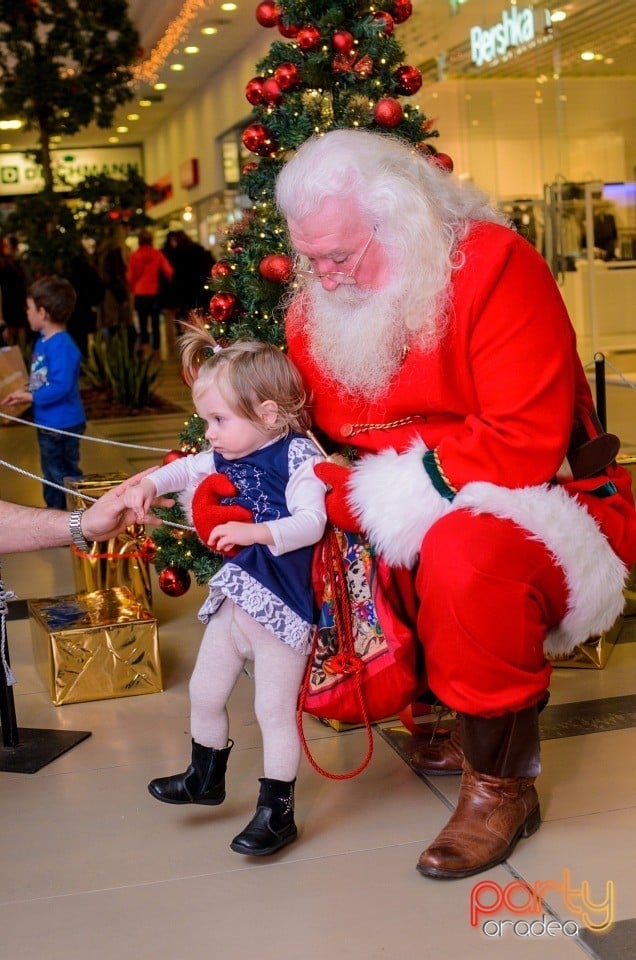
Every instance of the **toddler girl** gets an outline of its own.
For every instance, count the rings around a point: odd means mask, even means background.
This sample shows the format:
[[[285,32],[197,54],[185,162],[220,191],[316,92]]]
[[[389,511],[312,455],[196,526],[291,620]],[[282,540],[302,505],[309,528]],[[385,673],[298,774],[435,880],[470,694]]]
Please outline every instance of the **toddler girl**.
[[[207,624],[190,683],[192,760],[185,773],[153,780],[148,786],[152,796],[167,803],[221,804],[225,797],[225,769],[232,745],[226,704],[247,659],[254,660],[255,711],[263,739],[263,770],[256,812],[249,824],[230,844],[234,852],[258,856],[270,854],[297,838],[294,816],[294,786],[301,750],[296,723],[296,705],[314,630],[315,612],[310,573],[313,545],[322,537],[326,523],[325,486],[314,474],[314,465],[322,459],[315,445],[304,435],[308,419],[300,376],[288,357],[275,346],[253,341],[239,341],[221,351],[207,332],[191,330],[182,336],[180,345],[185,373],[198,415],[204,420],[211,449],[173,461],[134,485],[124,484],[120,490],[126,506],[143,513],[158,494],[196,489],[191,507],[197,532],[211,547],[225,555],[222,566],[209,582],[209,594],[198,615]]]

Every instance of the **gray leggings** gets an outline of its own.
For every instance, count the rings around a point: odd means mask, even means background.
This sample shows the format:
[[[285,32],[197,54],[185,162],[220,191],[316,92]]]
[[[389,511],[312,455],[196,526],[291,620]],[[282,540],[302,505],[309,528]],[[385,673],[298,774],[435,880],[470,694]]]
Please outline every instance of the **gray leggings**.
[[[253,619],[229,599],[225,599],[206,627],[189,687],[191,703],[191,735],[195,741],[205,746],[222,749],[227,745],[229,731],[227,703],[247,659],[254,661],[254,709],[262,735],[264,777],[288,781],[295,779],[300,761],[301,750],[296,721],[296,709],[298,694],[308,657],[298,653]]]

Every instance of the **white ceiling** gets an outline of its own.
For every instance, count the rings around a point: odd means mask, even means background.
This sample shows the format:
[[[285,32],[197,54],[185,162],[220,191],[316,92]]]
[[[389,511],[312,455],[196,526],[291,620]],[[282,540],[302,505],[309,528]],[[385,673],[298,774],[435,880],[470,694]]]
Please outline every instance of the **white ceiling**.
[[[470,64],[469,27],[476,24],[488,27],[497,22],[492,10],[502,11],[507,0],[466,0],[454,17],[449,17],[449,0],[413,0],[414,16],[396,28],[395,36],[405,51],[405,62],[417,65],[423,73],[426,86],[438,80],[438,56],[443,53],[446,59],[446,78],[479,79],[486,77],[535,77],[552,74],[557,66],[563,76],[601,77],[636,74],[636,0],[574,0],[557,5],[567,13],[567,20],[555,27],[549,42],[540,43],[518,56],[478,71]],[[114,126],[128,125],[128,132],[119,134],[119,143],[139,143],[198,89],[205,85],[244,45],[264,32],[254,16],[258,0],[237,0],[238,8],[236,12],[222,12],[220,0],[129,0],[129,12],[140,33],[140,43],[146,59],[184,8],[197,10],[183,36],[168,53],[158,78],[168,84],[167,90],[158,94],[150,83],[142,82],[135,85],[135,99],[118,111]],[[89,128],[71,139],[74,147],[103,144],[116,132]],[[18,150],[34,144],[32,135],[11,135],[11,147]],[[591,47],[602,55],[602,60],[586,63],[580,59],[581,50]],[[200,30],[208,23],[219,27],[216,36],[204,36]],[[177,60],[184,62],[185,70],[179,74],[169,70],[170,64]],[[194,55],[184,54],[184,47],[195,43],[201,51]],[[541,8],[548,6],[545,0],[527,0],[526,4]],[[138,100],[150,96],[152,106],[139,107]],[[270,31],[272,41],[283,39],[274,27]],[[129,121],[125,118],[132,113],[139,113],[139,120]],[[556,0],[548,8],[557,8]]]

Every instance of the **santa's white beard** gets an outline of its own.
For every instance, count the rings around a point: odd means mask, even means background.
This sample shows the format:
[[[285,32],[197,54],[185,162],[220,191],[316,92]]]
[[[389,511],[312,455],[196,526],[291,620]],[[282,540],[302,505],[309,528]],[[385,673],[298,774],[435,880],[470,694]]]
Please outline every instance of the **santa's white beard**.
[[[335,291],[325,291],[319,283],[313,282],[307,291],[310,318],[308,328],[311,351],[327,376],[342,386],[350,393],[372,398],[381,394],[396,373],[402,361],[410,336],[401,316],[399,296],[394,284],[379,291],[363,290],[355,286],[340,285]]]

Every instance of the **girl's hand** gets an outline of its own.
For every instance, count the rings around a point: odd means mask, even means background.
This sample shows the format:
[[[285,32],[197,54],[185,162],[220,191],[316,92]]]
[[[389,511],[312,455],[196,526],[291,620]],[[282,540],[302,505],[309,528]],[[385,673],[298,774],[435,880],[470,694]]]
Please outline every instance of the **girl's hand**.
[[[229,554],[238,548],[258,543],[272,545],[274,541],[266,524],[259,524],[230,521],[213,528],[207,544],[213,549],[221,553]]]

